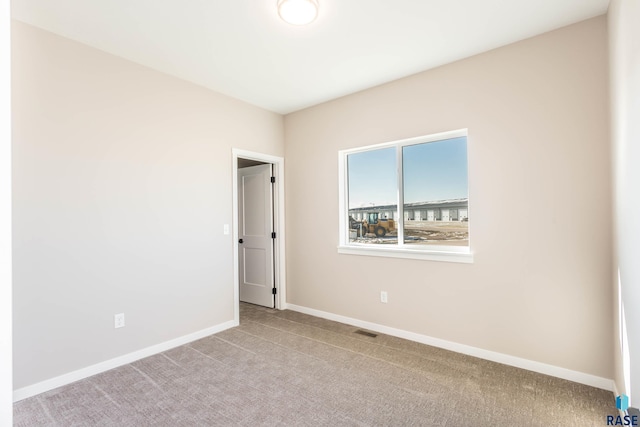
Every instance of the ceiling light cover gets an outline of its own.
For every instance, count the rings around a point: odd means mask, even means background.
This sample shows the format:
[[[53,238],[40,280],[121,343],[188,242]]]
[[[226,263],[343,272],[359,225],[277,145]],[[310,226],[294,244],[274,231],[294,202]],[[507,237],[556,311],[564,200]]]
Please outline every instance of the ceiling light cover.
[[[318,0],[278,0],[278,12],[281,18],[288,23],[295,25],[305,25],[310,23],[316,18],[318,11]]]

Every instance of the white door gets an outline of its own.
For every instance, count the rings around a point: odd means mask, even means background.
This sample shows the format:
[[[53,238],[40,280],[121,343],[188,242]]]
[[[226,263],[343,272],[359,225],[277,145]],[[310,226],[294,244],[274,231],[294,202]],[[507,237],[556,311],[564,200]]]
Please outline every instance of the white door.
[[[274,308],[274,276],[273,241],[272,232],[274,228],[273,223],[273,205],[271,177],[272,173],[272,164],[266,164],[239,169],[238,173],[239,251],[239,282],[240,300],[246,302]]]

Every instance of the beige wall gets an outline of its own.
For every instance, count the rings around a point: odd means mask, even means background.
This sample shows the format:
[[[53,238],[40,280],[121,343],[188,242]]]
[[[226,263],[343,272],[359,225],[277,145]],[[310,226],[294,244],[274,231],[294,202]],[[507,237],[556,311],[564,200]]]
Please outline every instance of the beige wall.
[[[613,378],[611,339],[612,328],[611,261],[611,210],[609,149],[606,17],[600,17],[295,113],[284,117],[287,167],[288,302],[307,307],[603,377]],[[476,259],[473,265],[344,255],[338,254],[338,150],[461,128],[468,128],[471,244]],[[389,292],[389,304],[378,302],[381,289]]]
[[[640,121],[640,48],[640,2],[632,1],[612,0],[608,16],[609,20],[611,79],[611,120],[614,173],[615,219],[616,224],[614,256],[614,320],[616,327],[614,338],[616,369],[615,379],[619,392],[628,394],[634,407],[640,407],[640,313],[638,309],[640,302],[640,266],[637,259],[640,249],[640,201],[638,197],[638,185],[640,181]],[[622,305],[624,306],[628,341],[621,345],[620,334],[620,310],[618,302],[618,271],[620,280]],[[628,356],[626,368],[623,357],[625,352]]]
[[[12,312],[12,285],[11,260],[12,256],[11,233],[11,132],[10,103],[10,20],[9,1],[0,1],[0,379],[0,426],[8,426],[12,425]]]
[[[233,264],[231,235],[223,235],[223,224],[232,224],[232,147],[283,156],[283,117],[15,21],[13,27],[13,86],[14,290],[14,368],[16,389],[181,336],[233,320]],[[126,328],[114,330],[113,314],[122,312],[126,314]]]

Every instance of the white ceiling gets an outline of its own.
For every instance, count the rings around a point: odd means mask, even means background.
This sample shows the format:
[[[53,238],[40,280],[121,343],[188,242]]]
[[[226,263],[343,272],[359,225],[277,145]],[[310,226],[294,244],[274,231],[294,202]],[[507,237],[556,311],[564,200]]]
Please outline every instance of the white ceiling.
[[[610,0],[319,0],[319,17],[305,28],[292,26],[279,20],[275,0],[12,0],[12,14],[14,18],[166,73],[279,113],[287,113],[425,70],[605,13]]]

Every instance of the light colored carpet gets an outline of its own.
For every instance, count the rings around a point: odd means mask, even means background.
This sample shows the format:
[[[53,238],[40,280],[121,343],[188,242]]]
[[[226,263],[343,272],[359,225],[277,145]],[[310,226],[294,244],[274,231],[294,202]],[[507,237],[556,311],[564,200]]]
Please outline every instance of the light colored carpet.
[[[606,426],[606,415],[616,415],[613,393],[384,335],[370,337],[354,333],[357,328],[290,311],[278,311],[241,304],[241,326],[19,402],[14,405],[14,424],[18,426],[252,426],[260,425],[329,426]]]

